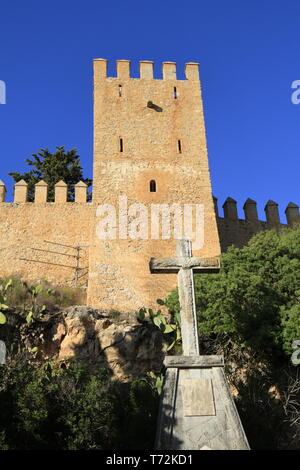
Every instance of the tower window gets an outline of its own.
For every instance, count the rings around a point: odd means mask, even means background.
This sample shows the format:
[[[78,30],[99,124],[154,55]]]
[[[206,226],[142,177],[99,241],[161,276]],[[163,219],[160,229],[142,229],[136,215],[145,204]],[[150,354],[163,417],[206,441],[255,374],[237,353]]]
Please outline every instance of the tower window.
[[[119,97],[122,97],[122,85],[119,85]]]
[[[175,86],[173,90],[174,99],[177,99],[177,89]]]
[[[181,140],[178,140],[178,152],[181,153],[182,153],[182,145]]]
[[[123,152],[123,139],[121,138],[119,138],[119,151],[122,152]]]
[[[156,184],[155,180],[151,180],[150,183],[150,192],[156,192]]]

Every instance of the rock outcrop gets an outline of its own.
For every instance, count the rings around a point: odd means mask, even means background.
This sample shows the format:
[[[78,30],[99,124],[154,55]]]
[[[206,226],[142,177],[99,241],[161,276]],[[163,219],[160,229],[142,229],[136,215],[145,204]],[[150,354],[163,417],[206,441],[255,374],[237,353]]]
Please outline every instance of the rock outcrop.
[[[133,320],[116,320],[101,311],[82,306],[67,308],[61,315],[57,316],[53,325],[42,336],[42,346],[41,351],[44,358],[56,358],[61,361],[74,357],[94,365],[101,364],[109,368],[115,377],[124,381],[129,375],[140,376],[151,370],[158,373],[161,369],[164,356],[167,346],[160,331],[152,325],[142,325]]]

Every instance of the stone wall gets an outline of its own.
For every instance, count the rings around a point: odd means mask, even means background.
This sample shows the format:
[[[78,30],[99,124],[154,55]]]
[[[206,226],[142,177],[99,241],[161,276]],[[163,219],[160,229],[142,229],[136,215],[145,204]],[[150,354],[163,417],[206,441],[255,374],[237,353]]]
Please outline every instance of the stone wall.
[[[0,276],[19,275],[28,280],[46,279],[53,284],[88,287],[88,305],[105,310],[133,311],[143,307],[156,307],[156,298],[162,298],[177,285],[175,274],[151,274],[149,268],[150,257],[171,257],[175,255],[176,243],[171,229],[170,238],[163,236],[160,223],[168,218],[164,214],[160,217],[158,235],[156,239],[151,232],[153,206],[162,204],[178,207],[182,219],[184,205],[203,206],[203,245],[193,251],[193,255],[201,257],[217,256],[232,244],[241,247],[258,231],[281,226],[276,202],[269,201],[266,206],[266,221],[258,221],[255,201],[248,199],[244,206],[245,220],[238,219],[236,201],[228,197],[223,206],[224,218],[218,216],[217,200],[213,201],[208,161],[198,64],[188,62],[185,69],[185,80],[177,80],[176,63],[163,62],[163,79],[153,79],[153,62],[140,61],[140,78],[131,78],[129,60],[117,61],[117,78],[107,77],[107,60],[95,59],[94,64],[94,161],[93,202],[87,204],[87,186],[81,182],[75,186],[75,202],[67,202],[67,186],[62,180],[55,185],[55,202],[50,203],[47,198],[48,190],[46,182],[40,181],[35,187],[35,202],[28,202],[28,188],[25,180],[15,184],[14,203],[5,203],[6,186],[0,181]],[[137,219],[140,210],[136,204],[142,204],[146,214],[146,232],[138,239],[129,235],[128,230],[120,221]],[[103,218],[103,207],[112,207],[116,214],[112,226],[115,236],[104,239],[99,236],[99,223]],[[285,210],[289,226],[299,220],[299,207],[291,202]]]
[[[0,205],[0,251],[1,255],[0,272],[0,277],[15,275],[21,276],[23,279],[35,281],[45,279],[56,285],[76,286],[87,286],[89,265],[89,247],[83,247],[79,250],[74,247],[81,245],[90,245],[94,242],[91,233],[92,221],[95,212],[93,205],[85,202],[78,202],[78,198],[83,201],[82,194],[77,193],[76,202],[66,202],[66,194],[65,187],[58,185],[56,193],[56,201],[52,203],[46,202],[46,192],[42,198],[39,190],[44,186],[39,184],[36,193],[35,202],[27,202],[27,186],[22,182],[16,185],[14,203],[4,203],[4,196]],[[5,188],[2,182],[0,189],[5,197]],[[77,273],[78,280],[75,279]]]
[[[190,63],[185,65],[186,80],[177,80],[175,63],[163,63],[163,80],[153,78],[153,63],[149,61],[140,62],[140,79],[130,77],[130,61],[117,61],[117,78],[107,77],[107,60],[95,59],[94,65],[94,165],[93,198],[95,204],[102,203],[110,204],[119,211],[119,196],[127,197],[128,204],[143,204],[148,212],[148,236],[140,240],[133,240],[125,236],[103,241],[96,238],[96,247],[92,250],[88,298],[89,303],[93,305],[101,304],[108,309],[121,305],[126,309],[134,309],[144,306],[154,306],[156,298],[165,296],[177,283],[175,275],[149,274],[149,261],[151,257],[174,256],[176,244],[174,239],[152,239],[150,232],[152,204],[204,204],[204,246],[193,253],[198,256],[219,256],[220,248],[214,211],[208,163],[198,64]],[[150,181],[156,182],[156,192],[150,192]],[[116,221],[117,232],[119,221]]]
[[[176,275],[163,274],[159,275],[148,273],[150,257],[173,256],[175,252],[175,240],[164,240],[164,247],[162,252],[162,240],[112,240],[100,241],[95,236],[97,221],[96,213],[98,205],[84,202],[39,202],[20,202],[10,203],[0,202],[0,251],[1,255],[0,276],[21,275],[23,279],[35,281],[45,279],[56,285],[78,286],[87,287],[90,265],[97,279],[97,285],[93,287],[101,293],[110,292],[112,297],[111,310],[132,310],[155,303],[156,298],[163,297],[176,285]],[[299,220],[299,207],[290,202],[285,211],[287,220],[286,224],[280,222],[277,203],[269,201],[265,207],[266,221],[258,220],[255,200],[247,200],[244,206],[245,219],[239,219],[235,200],[228,197],[223,206],[225,217],[219,217],[217,201],[215,197],[215,211],[221,246],[223,252],[232,244],[238,247],[244,246],[255,233],[267,229],[290,226]],[[113,297],[118,290],[129,296],[126,304],[114,303]],[[89,305],[104,309],[103,303],[95,296],[89,300]],[[106,252],[106,260],[103,264],[95,262],[98,258],[97,249]],[[81,247],[78,267],[76,258],[78,251],[74,248],[78,245],[91,245]],[[122,262],[123,253],[126,253],[127,273]],[[77,271],[78,281],[74,280]],[[132,280],[130,285],[129,274]]]
[[[295,223],[300,222],[299,207],[294,203],[290,202],[285,210],[286,218],[286,223],[281,223],[277,203],[271,200],[268,201],[264,208],[266,216],[266,221],[259,220],[255,201],[248,198],[243,206],[245,219],[238,219],[237,202],[233,199],[228,197],[223,205],[224,218],[219,216],[218,203],[217,198],[214,198],[218,229],[222,253],[225,252],[229,246],[233,245],[240,248],[247,244],[251,237],[260,231],[283,227],[291,226]]]

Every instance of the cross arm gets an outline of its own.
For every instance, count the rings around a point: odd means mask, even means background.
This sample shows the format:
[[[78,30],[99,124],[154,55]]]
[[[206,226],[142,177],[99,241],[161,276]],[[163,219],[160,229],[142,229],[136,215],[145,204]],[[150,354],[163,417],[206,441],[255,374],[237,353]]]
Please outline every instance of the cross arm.
[[[193,269],[194,273],[217,273],[220,268],[220,262],[219,258],[205,258],[189,257],[191,258],[183,257],[177,257],[175,258],[151,258],[149,264],[151,273],[177,273],[181,268],[186,269]]]

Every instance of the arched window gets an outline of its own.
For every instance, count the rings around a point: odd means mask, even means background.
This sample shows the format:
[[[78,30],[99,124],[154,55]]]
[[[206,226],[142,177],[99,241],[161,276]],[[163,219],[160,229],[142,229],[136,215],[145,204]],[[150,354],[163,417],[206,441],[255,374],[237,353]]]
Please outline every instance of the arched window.
[[[150,183],[150,192],[156,192],[156,184],[155,180],[151,180]]]

